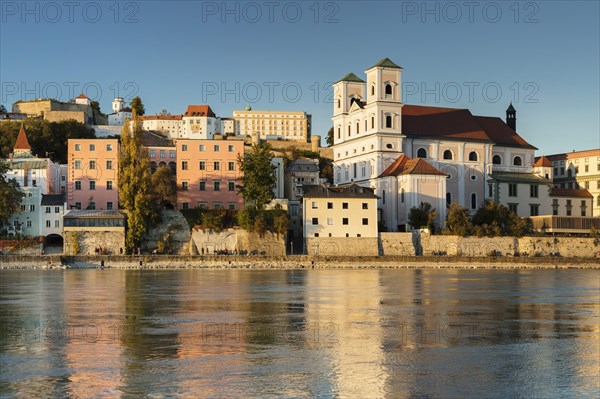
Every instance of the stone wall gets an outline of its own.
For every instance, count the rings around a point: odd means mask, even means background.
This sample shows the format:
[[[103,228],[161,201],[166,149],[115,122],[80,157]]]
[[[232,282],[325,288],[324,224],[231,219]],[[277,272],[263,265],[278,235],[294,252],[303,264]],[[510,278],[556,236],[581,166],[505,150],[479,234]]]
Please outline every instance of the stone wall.
[[[347,257],[368,256],[378,256],[379,252],[378,237],[372,237],[312,237],[306,239],[306,251],[308,255],[315,256],[343,256]]]
[[[391,232],[382,232],[380,235],[382,255],[387,256],[416,256],[415,246],[413,242],[413,233]]]
[[[261,235],[244,230],[244,229],[235,228],[233,229],[226,229],[220,232],[216,232],[211,230],[192,230],[190,245],[190,254],[194,255],[201,254],[204,247],[204,254],[214,254],[217,250],[240,251],[255,252],[259,254],[270,256],[285,256],[286,252],[285,242],[285,238],[274,233],[268,232]]]
[[[66,231],[64,234],[64,246],[63,253],[66,255],[95,255],[95,248],[103,247],[103,253],[112,255],[119,254],[122,247],[125,251],[125,232],[124,231]],[[79,252],[75,254],[75,241],[77,241],[79,246]]]
[[[488,256],[494,251],[503,255],[513,256],[518,249],[518,244],[516,238],[512,237],[501,237],[489,238],[467,237],[437,235],[421,234],[421,238],[420,242],[422,249],[422,255],[428,256],[445,252],[449,256],[460,256],[475,257]]]
[[[521,254],[526,253],[530,256],[546,256],[557,252],[564,257],[594,257],[600,249],[600,240],[592,238],[584,237],[524,237],[518,239],[518,249]]]
[[[85,113],[81,111],[46,111],[44,114],[44,119],[51,122],[56,122],[65,121],[70,119],[74,119],[78,122],[85,124],[87,122]]]

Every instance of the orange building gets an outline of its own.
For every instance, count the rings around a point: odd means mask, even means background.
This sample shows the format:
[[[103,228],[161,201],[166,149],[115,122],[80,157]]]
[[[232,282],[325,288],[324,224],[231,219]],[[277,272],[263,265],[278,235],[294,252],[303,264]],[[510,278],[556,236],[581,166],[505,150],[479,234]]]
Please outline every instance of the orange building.
[[[232,209],[239,209],[243,207],[244,201],[242,196],[237,194],[236,186],[241,175],[237,159],[239,155],[244,156],[244,140],[209,140],[177,139],[176,144],[177,166],[176,172],[178,189],[177,209],[189,209],[197,207],[215,209],[221,208]]]

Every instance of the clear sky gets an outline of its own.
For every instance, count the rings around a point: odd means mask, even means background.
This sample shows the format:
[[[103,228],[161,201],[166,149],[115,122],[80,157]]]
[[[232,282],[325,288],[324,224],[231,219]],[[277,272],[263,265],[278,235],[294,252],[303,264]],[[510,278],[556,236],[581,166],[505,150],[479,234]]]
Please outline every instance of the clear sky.
[[[171,114],[182,113],[187,105],[208,103],[220,117],[231,116],[233,110],[243,108],[305,111],[313,115],[313,134],[325,135],[332,122],[331,83],[351,71],[364,78],[364,71],[385,56],[403,67],[404,103],[466,108],[476,115],[503,116],[511,100],[517,110],[517,131],[543,154],[600,147],[600,10],[598,1],[535,1],[531,2],[477,1],[440,2],[406,1],[295,1],[224,2],[220,1],[71,1],[26,2],[1,0],[0,5],[0,102],[8,107],[17,100],[53,96],[65,101],[83,92],[100,102],[103,111],[110,112],[111,101],[117,94],[129,100],[135,95],[141,96],[149,115],[167,109]]]

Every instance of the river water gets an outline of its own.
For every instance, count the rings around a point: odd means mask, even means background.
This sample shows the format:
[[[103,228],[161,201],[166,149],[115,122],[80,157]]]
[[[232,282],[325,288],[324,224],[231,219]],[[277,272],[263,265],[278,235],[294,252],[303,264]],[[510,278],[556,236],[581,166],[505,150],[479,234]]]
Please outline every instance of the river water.
[[[596,270],[459,270],[455,269],[349,270],[103,270],[0,270],[0,397],[26,398],[271,398],[599,398],[600,392],[600,273]]]

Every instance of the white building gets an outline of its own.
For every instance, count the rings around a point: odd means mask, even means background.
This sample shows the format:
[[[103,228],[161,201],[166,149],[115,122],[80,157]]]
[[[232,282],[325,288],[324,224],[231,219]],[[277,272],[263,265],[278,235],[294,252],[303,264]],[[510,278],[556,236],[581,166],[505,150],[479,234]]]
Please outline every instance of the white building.
[[[153,115],[151,116],[142,116],[139,118],[143,130],[161,132],[170,138],[185,138],[182,132],[182,115]]]
[[[181,138],[192,139],[214,139],[214,134],[221,134],[221,124],[219,119],[208,105],[189,105],[186,110],[182,118]]]
[[[47,195],[42,195],[40,210],[42,215],[41,220],[41,235],[45,237],[53,235],[63,237],[63,218],[66,208],[66,198],[64,194],[55,194],[53,195],[49,194]]]
[[[88,106],[91,105],[91,101],[85,94],[81,94],[75,98],[75,103],[80,105],[84,105]]]
[[[115,98],[112,104],[113,113],[108,115],[108,125],[111,126],[123,126],[123,125],[127,119],[132,119],[132,109],[125,106],[124,100],[121,98]]]
[[[314,186],[320,183],[319,174],[320,172],[318,159],[298,159],[290,162],[285,171],[285,196],[288,200],[293,201],[300,200],[304,192],[304,186]]]

